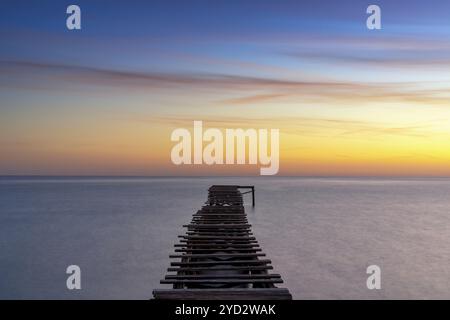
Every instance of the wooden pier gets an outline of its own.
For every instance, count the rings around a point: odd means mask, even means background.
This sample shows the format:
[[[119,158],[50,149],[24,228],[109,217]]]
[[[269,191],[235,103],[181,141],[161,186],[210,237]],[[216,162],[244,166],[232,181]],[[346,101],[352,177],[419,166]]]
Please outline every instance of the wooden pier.
[[[289,300],[293,298],[287,289],[274,286],[283,282],[280,275],[269,273],[272,268],[270,260],[263,258],[264,254],[252,232],[243,205],[243,194],[251,192],[253,207],[255,203],[254,186],[242,186],[214,185],[208,189],[208,199],[204,207],[194,214],[191,223],[183,226],[188,229],[185,235],[179,235],[180,243],[175,244],[175,254],[169,257],[177,260],[167,269],[174,274],[167,274],[160,284],[172,284],[172,289],[158,289],[153,291],[154,299],[211,300],[215,299],[236,300]],[[240,189],[251,189],[241,193]]]

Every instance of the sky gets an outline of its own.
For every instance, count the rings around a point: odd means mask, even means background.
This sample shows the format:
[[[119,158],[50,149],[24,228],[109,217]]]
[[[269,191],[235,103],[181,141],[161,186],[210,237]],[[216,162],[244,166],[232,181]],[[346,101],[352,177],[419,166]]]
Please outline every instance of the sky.
[[[178,127],[192,128],[194,120],[203,120],[204,127],[225,128],[271,128],[280,130],[280,175],[323,176],[450,176],[450,1],[362,1],[262,1],[44,1],[3,0],[0,7],[0,175],[259,175],[259,167],[245,165],[177,166],[170,161],[171,132]],[[81,7],[81,30],[67,30],[66,25],[66,9],[72,3]],[[381,7],[382,30],[367,30],[367,8],[371,3]]]

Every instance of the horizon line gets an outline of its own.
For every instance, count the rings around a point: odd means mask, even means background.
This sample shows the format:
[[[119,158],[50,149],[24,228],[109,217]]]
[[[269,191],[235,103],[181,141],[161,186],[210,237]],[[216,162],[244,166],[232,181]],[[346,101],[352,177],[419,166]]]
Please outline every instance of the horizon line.
[[[109,175],[84,175],[86,174],[72,175],[48,174],[47,175],[39,174],[12,174],[10,175],[0,174],[0,178],[280,178],[278,177],[285,178],[436,178],[450,178],[450,175],[377,175],[274,175],[270,176],[252,175],[240,175],[236,176],[230,175],[117,175],[113,174]]]

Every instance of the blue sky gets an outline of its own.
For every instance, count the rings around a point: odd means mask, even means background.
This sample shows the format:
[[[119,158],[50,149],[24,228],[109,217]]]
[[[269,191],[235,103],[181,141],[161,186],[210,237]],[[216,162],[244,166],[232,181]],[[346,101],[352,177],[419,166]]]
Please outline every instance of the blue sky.
[[[0,26],[3,40],[1,55],[2,60],[16,59],[43,61],[69,61],[85,65],[104,65],[134,68],[145,67],[151,63],[139,54],[152,56],[153,66],[167,63],[160,57],[167,53],[183,53],[249,59],[255,61],[272,58],[270,54],[304,43],[306,37],[381,37],[375,33],[370,34],[365,27],[365,10],[371,1],[216,1],[212,6],[210,1],[110,1],[77,1],[82,9],[82,32],[71,32],[65,29],[65,8],[73,2],[63,1],[2,1]],[[445,26],[450,19],[450,2],[435,1],[376,1],[382,7],[383,25],[382,38],[408,37],[441,40],[450,38],[450,28]]]

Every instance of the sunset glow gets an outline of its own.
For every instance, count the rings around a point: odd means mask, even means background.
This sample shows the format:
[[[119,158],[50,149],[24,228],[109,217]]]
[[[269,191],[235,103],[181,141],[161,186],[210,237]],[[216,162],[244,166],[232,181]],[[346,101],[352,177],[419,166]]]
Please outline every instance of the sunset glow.
[[[0,83],[0,175],[256,175],[259,169],[248,165],[176,166],[170,161],[171,131],[179,127],[191,128],[194,120],[203,121],[205,127],[228,128],[271,128],[280,130],[280,175],[354,175],[449,176],[450,171],[450,3],[442,1],[408,2],[409,10],[405,10],[403,1],[380,1],[384,11],[382,31],[368,31],[365,26],[365,1],[359,6],[347,2],[316,1],[314,5],[299,2],[275,6],[260,0],[235,10],[233,3],[224,2],[215,9],[198,2],[167,6],[162,2],[126,7],[126,1],[118,1],[106,12],[96,1],[79,1],[85,13],[83,29],[76,33],[69,32],[54,16],[58,6],[46,6],[44,0],[37,11],[31,11],[6,3],[11,19],[1,20]]]

